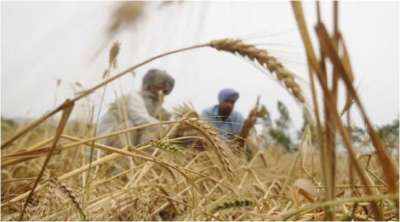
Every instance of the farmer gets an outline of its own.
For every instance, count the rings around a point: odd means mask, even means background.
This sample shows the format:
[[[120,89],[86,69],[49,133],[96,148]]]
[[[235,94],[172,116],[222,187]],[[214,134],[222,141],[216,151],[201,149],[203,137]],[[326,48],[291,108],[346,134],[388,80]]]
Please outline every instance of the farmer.
[[[206,120],[216,127],[218,131],[221,136],[227,139],[233,139],[239,134],[241,129],[243,125],[243,116],[238,112],[234,110],[234,106],[239,97],[239,93],[233,89],[226,88],[221,90],[218,95],[218,104],[206,109],[202,113],[202,118]]]
[[[162,120],[166,120],[170,118],[170,114],[162,107],[164,96],[170,94],[173,89],[175,81],[166,71],[156,69],[152,69],[147,72],[143,78],[141,91],[123,95],[116,99],[109,107],[107,111],[100,121],[98,133],[102,135],[126,128],[152,123],[156,123]],[[161,127],[156,125],[151,127],[130,132],[127,138],[124,134],[117,136],[108,138],[104,141],[106,145],[121,147],[124,145],[135,145],[147,142],[152,138],[153,134],[157,133],[160,128]]]

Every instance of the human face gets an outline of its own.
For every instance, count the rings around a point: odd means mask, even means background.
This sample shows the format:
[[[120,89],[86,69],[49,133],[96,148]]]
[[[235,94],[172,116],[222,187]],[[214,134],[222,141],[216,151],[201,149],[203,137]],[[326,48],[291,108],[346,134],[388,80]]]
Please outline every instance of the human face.
[[[222,116],[229,116],[233,109],[235,104],[235,101],[233,100],[229,100],[229,99],[219,104],[219,114]]]
[[[154,84],[150,86],[149,85],[149,90],[153,95],[157,96],[161,94],[165,94],[166,88],[165,84],[161,84],[163,83],[159,84]]]

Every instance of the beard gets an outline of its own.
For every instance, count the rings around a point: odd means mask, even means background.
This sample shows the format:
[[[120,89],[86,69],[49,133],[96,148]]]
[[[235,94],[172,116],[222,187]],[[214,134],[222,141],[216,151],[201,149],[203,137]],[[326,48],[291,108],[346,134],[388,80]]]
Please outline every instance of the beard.
[[[220,107],[219,112],[219,113],[221,116],[225,116],[226,117],[230,115],[232,111],[232,109],[227,108],[223,108],[221,109]]]

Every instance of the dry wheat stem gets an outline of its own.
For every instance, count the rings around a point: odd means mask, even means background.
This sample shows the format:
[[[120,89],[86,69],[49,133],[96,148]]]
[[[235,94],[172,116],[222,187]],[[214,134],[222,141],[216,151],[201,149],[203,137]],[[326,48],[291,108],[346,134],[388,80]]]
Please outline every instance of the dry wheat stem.
[[[202,206],[208,199],[215,190],[226,180],[226,177],[223,178],[215,184],[213,188],[205,195],[204,196],[202,200],[200,201],[199,206]]]
[[[163,209],[168,206],[169,203],[166,203],[164,204],[153,212],[151,215],[152,216],[153,216],[157,213],[158,213]],[[180,192],[175,195],[174,197],[182,195],[184,193],[192,187],[192,185],[190,185],[188,186]],[[194,206],[186,204],[184,205],[186,205],[192,209],[194,209]],[[167,192],[166,195],[170,197]],[[173,198],[172,196],[171,198]]]
[[[26,148],[27,151],[31,151],[37,149],[46,145],[50,143],[54,140],[54,137],[50,137],[52,138],[45,139],[45,140],[38,143],[30,147]],[[2,155],[2,157],[4,157],[7,155]],[[15,153],[17,153],[16,151]]]
[[[325,127],[324,135],[321,145],[321,155],[320,155],[323,174],[323,180],[327,187],[325,191],[325,195],[327,200],[333,200],[335,197],[335,179],[336,165],[335,142],[336,130],[335,122],[331,114],[332,110],[330,110],[327,104],[329,102],[327,97],[324,97],[323,102],[324,107],[325,123]],[[326,62],[325,60],[326,56],[326,52],[320,48],[320,59],[319,64],[321,68],[321,73],[319,73],[325,84],[327,84],[327,75]],[[335,209],[331,207],[326,207],[326,220],[335,220],[335,216],[334,213]],[[336,106],[336,97],[335,90],[333,90],[331,95],[334,100],[335,108]],[[320,18],[320,2],[316,2],[317,6],[317,13]],[[321,22],[319,17],[318,22]],[[333,85],[337,84],[334,81]],[[335,86],[332,87],[335,88]]]
[[[390,192],[397,192],[396,182],[398,181],[398,172],[393,162],[388,155],[385,150],[381,141],[377,135],[376,131],[373,128],[371,123],[358,95],[353,86],[347,70],[343,64],[338,56],[337,51],[333,46],[330,39],[326,39],[327,31],[323,24],[317,24],[319,25],[316,27],[318,35],[322,37],[320,38],[324,44],[321,44],[326,50],[335,53],[329,53],[329,57],[331,60],[339,70],[342,78],[348,90],[352,95],[355,101],[358,106],[368,130],[372,142],[378,155],[381,165],[383,171],[385,176],[385,179],[389,185]]]
[[[390,199],[394,200],[398,198],[398,193],[394,194],[390,194],[380,195],[368,196],[352,198],[341,199],[319,203],[311,204],[306,205],[300,208],[288,211],[281,214],[275,219],[280,220],[286,220],[301,213],[305,213],[313,210],[327,206],[339,205],[341,204],[359,202],[366,202],[377,201],[381,200]]]
[[[260,186],[263,190],[264,193],[266,193],[266,188],[265,190],[266,186],[262,182],[257,175],[257,173],[252,169],[250,169],[250,171],[252,175],[256,181]]]
[[[271,184],[268,188],[266,192],[263,189],[263,187],[261,187],[263,192],[264,192],[264,196],[258,201],[260,204],[268,199],[269,194],[271,193],[272,189],[273,188],[276,183],[277,185],[277,180],[273,180]]]
[[[91,190],[95,189],[96,187],[109,182],[128,173],[128,172],[132,170],[133,169],[129,169],[124,171],[123,170],[120,174],[119,172],[118,174],[106,179],[99,181],[94,182],[91,187]],[[140,165],[133,168],[135,170],[139,169],[144,166],[142,165]]]
[[[138,130],[156,125],[171,124],[176,122],[178,121],[164,121],[164,122],[145,124],[138,126],[133,127],[117,131],[107,134],[90,138],[85,139],[74,143],[68,144],[61,146],[62,151],[63,150],[68,148],[72,148],[83,144],[91,145],[91,142],[98,140],[104,139],[110,137],[116,136],[124,133]],[[3,164],[2,162],[2,167],[21,162],[27,160],[29,160],[33,158],[39,157],[41,156],[35,156],[33,157],[26,157],[18,159],[7,161]],[[26,152],[20,152],[13,155],[20,155],[24,153],[32,153],[28,151],[24,151]],[[63,135],[62,137],[64,137],[68,139],[68,136]],[[148,146],[150,145],[146,145],[141,148],[149,147]],[[41,149],[45,149],[44,150],[47,148],[40,148],[37,150]],[[143,154],[145,153],[140,153]]]
[[[86,171],[88,169],[88,165],[86,165],[81,167],[64,174],[62,176],[58,177],[59,182],[60,181],[64,180],[81,173]],[[102,158],[93,162],[92,164],[93,166],[107,162],[111,160],[124,157],[124,156],[123,156],[116,153],[109,155]],[[19,195],[10,200],[3,203],[2,203],[1,207],[9,206],[10,205],[25,198],[28,194],[28,192],[26,192],[24,193]],[[45,184],[42,184],[37,186],[36,190],[41,190],[43,187],[44,189]]]
[[[120,155],[135,157],[138,157],[145,160],[157,163],[165,169],[170,170],[170,168],[174,169],[186,178],[187,176],[182,170],[210,179],[213,181],[218,181],[212,177],[197,172],[193,170],[183,168],[181,169],[176,165],[172,165],[163,161],[158,160],[149,156],[139,154],[126,151],[121,149],[111,147],[105,145],[95,144],[96,148],[99,148],[106,151],[115,152],[112,154],[104,157],[100,159],[93,162],[91,166],[94,166],[117,158],[124,157]],[[86,165],[67,173],[57,179],[61,181],[77,174],[79,174],[85,171],[89,168],[89,165]],[[2,203],[2,207],[9,205],[22,199],[28,195],[28,191],[10,200],[5,203]],[[39,185],[36,190],[38,190],[44,187],[43,185]],[[232,191],[233,191],[229,186],[225,186]],[[134,148],[132,151],[138,152]],[[191,181],[188,179],[189,183]]]
[[[379,158],[380,164],[386,180],[389,186],[390,192],[394,193],[398,191],[398,186],[396,186],[398,179],[398,172],[393,162],[386,152],[381,141],[373,128],[365,111],[362,105],[357,93],[354,88],[349,77],[348,72],[343,65],[340,59],[337,54],[337,50],[333,46],[330,39],[327,39],[327,31],[323,24],[318,24],[316,28],[319,38],[321,42],[321,46],[330,53],[328,53],[329,57],[334,65],[339,69],[342,79],[344,82],[347,89],[352,95],[356,102],[363,117],[365,123],[367,127],[369,135]],[[340,132],[346,144],[345,146],[350,148],[351,144],[349,137],[346,132],[341,125],[340,118],[337,113],[333,113],[335,114],[336,121],[339,125]],[[378,207],[374,207],[378,218],[381,213]],[[367,192],[373,193],[373,191],[367,187]],[[397,199],[395,203],[398,203]],[[365,180],[364,178],[361,179]]]
[[[301,153],[299,152],[295,157],[295,158],[292,164],[288,173],[288,175],[279,193],[279,195],[283,193],[285,189],[288,185],[293,176],[294,172],[296,168],[296,165],[300,156]]]
[[[115,68],[117,60],[117,56],[119,53],[120,45],[118,41],[116,41],[110,50],[109,57],[109,65],[105,73],[105,77],[109,74],[112,68],[112,65],[114,65],[114,69]],[[89,163],[89,167],[86,174],[85,185],[85,190],[86,190],[90,190],[90,186],[91,164],[93,160],[94,150],[94,145],[95,141],[93,141],[90,145]],[[92,137],[95,137],[97,133],[97,124],[99,121],[102,108],[107,87],[107,84],[103,89],[99,105],[96,121],[94,125],[93,133]],[[90,198],[90,193],[86,191],[85,200],[91,199]],[[85,205],[86,201],[84,201]]]
[[[1,149],[3,149],[12,144],[12,143],[23,135],[30,131],[49,118],[55,114],[61,111],[66,107],[67,103],[65,102],[59,106],[55,109],[37,120],[33,122],[21,130],[16,133],[16,134],[1,145]]]
[[[302,9],[300,2],[292,2],[293,10],[297,19],[296,19],[303,41],[307,54],[310,63],[313,69],[316,73],[320,84],[324,93],[324,97],[327,98],[329,109],[333,111],[332,113],[345,144],[350,156],[351,160],[354,164],[356,171],[359,175],[366,188],[367,193],[373,194],[373,192],[368,186],[370,185],[363,170],[355,157],[355,154],[351,144],[350,139],[347,133],[344,129],[341,122],[340,117],[332,103],[332,97],[329,91],[325,81],[322,80],[321,77],[323,73],[318,65],[316,61],[317,61],[311,41],[310,37],[308,33]],[[371,202],[375,213],[376,219],[381,219],[381,213],[378,207],[375,202]]]
[[[56,147],[57,143],[60,138],[69,118],[70,115],[74,107],[74,103],[67,100],[65,104],[66,104],[65,108],[62,115],[60,122],[57,128],[54,140],[51,148],[44,162],[41,170],[38,175],[32,188],[28,195],[21,212],[19,218],[20,222],[23,218],[25,211],[26,208],[31,197],[32,197],[35,190],[40,180],[49,161],[52,155],[52,154]]]
[[[144,174],[145,174],[153,167],[155,163],[153,162],[147,162],[141,170],[137,172],[138,174],[138,176],[136,177],[132,177],[132,179],[126,184],[125,189],[131,186],[133,187],[137,186],[137,185],[142,178],[143,178]],[[152,154],[152,157],[155,157],[158,152],[158,150],[154,150],[156,151]],[[174,178],[176,182],[176,178],[174,176]]]

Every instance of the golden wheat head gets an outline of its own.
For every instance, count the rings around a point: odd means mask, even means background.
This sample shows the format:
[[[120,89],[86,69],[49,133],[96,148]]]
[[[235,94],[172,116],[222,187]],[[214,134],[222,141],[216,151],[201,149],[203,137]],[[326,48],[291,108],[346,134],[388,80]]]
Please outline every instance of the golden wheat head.
[[[190,126],[197,130],[204,135],[214,148],[219,160],[221,163],[223,167],[230,177],[233,178],[234,173],[233,172],[232,164],[230,163],[228,155],[227,150],[224,143],[219,137],[215,129],[205,122],[197,118],[189,118],[184,120],[185,123]]]
[[[279,81],[283,82],[286,87],[289,91],[300,103],[304,103],[305,101],[302,91],[298,83],[294,79],[294,74],[287,69],[274,57],[270,55],[266,50],[257,48],[253,45],[244,43],[241,39],[222,39],[220,40],[214,40],[209,43],[209,46],[214,48],[218,50],[229,52],[234,54],[236,53],[242,56],[250,58],[252,61],[256,61],[265,68],[271,72],[275,73]]]

